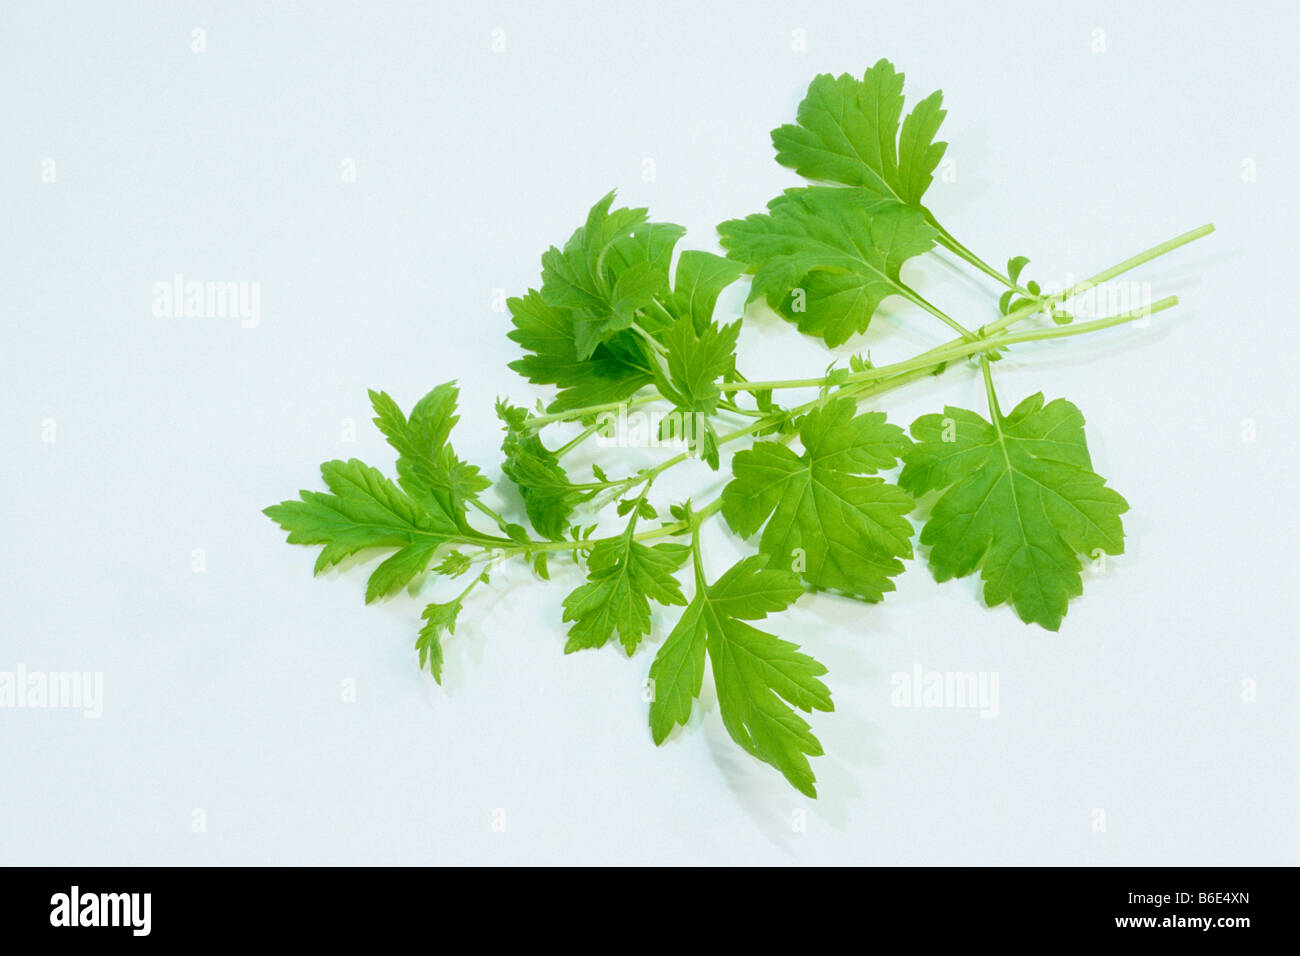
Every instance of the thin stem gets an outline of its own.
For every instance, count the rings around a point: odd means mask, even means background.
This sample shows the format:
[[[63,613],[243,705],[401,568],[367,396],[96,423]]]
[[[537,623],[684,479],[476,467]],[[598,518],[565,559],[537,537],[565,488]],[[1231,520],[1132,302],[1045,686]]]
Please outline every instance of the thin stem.
[[[654,354],[661,360],[667,356],[667,349],[653,337],[653,335],[637,322],[633,321],[630,327],[633,331],[637,333],[650,348]]]
[[[983,327],[986,334],[993,334],[1030,316],[1051,308],[1053,304],[1064,302],[1098,285],[1214,232],[1216,227],[1212,224],[1206,224],[1161,243],[1131,257],[1085,280],[1059,292],[1042,298],[1039,302],[1027,304]]]
[[[1011,281],[1009,277],[1003,274],[987,263],[945,231],[940,235],[940,243],[947,249],[999,283],[1015,291],[1020,291],[1017,285]]]
[[[536,416],[528,417],[523,423],[524,428],[535,429],[551,423],[569,421],[606,411],[618,411],[624,408],[629,409],[646,405],[662,400],[660,395],[656,394],[610,402]]]
[[[927,221],[939,231],[939,244],[1000,284],[1025,297],[1036,298],[1026,289],[1020,286],[1008,276],[986,262],[958,240],[926,209]]]
[[[1040,297],[979,328],[974,334],[977,338],[990,338],[1003,330],[1093,287],[1214,232],[1214,224],[1206,224],[1161,243],[1059,293]],[[612,402],[527,418],[524,424],[526,428],[538,428],[553,422],[572,420],[605,411],[616,411],[625,407],[629,409],[661,400],[660,396],[656,394],[619,402]],[[754,391],[770,389],[823,386],[826,382],[822,377],[761,382],[724,382],[719,386],[722,391]],[[931,357],[960,343],[950,342],[923,353],[907,363]],[[961,250],[965,249],[936,222],[932,222],[947,239]],[[1094,322],[1072,327],[1081,330],[1093,330]],[[993,277],[1007,285],[1005,278],[993,270]],[[1031,295],[1025,290],[1011,286],[1027,298]],[[1064,332],[1060,335],[1080,334],[1080,332]],[[957,248],[952,250],[967,259]],[[893,372],[899,371],[898,366],[892,366]],[[851,375],[847,381],[856,381]]]
[[[597,423],[589,426],[571,440],[553,451],[553,454],[558,458],[563,456],[588,438],[601,426]]]
[[[999,431],[1002,417],[994,386],[988,354],[984,353],[980,357],[981,372],[983,377],[990,414],[994,422],[999,424]]]
[[[602,538],[595,538],[577,541],[559,541],[537,542],[528,546],[521,545],[511,549],[511,553],[525,553],[565,551],[575,551],[594,547],[603,541],[622,539],[627,532],[618,535]],[[691,521],[681,521],[632,535],[632,540],[638,542],[679,535],[691,529]],[[706,506],[693,512],[696,523],[700,522],[721,510],[722,504],[720,495]]]
[[[651,298],[651,304],[660,315],[664,319],[671,325],[675,323],[676,319],[668,309],[656,298]]]
[[[1171,295],[1144,308],[1090,322],[1004,334],[1004,330],[1118,275],[1212,233],[1215,226],[1208,224],[1161,243],[1059,293],[1041,297],[971,332],[914,293],[909,295],[913,302],[942,320],[962,336],[905,361],[834,379],[838,389],[827,389],[829,377],[760,382],[724,382],[718,387],[725,392],[749,392],[798,387],[820,387],[826,390],[818,398],[798,406],[760,417],[746,426],[716,438],[719,445],[738,440],[823,405],[835,398],[851,397],[858,401],[941,371],[952,361],[978,353],[991,416],[1000,429],[1002,417],[991,373],[990,352],[1012,344],[1074,336],[1119,325],[1171,308],[1179,301]],[[462,543],[494,548],[501,544],[503,556],[543,552],[583,550],[623,536],[638,542],[692,532],[692,546],[698,548],[698,524],[722,508],[721,495],[683,521],[639,533],[635,531],[638,516],[635,510],[622,536],[577,541],[531,541],[524,544],[483,534]],[[658,394],[528,418],[524,426],[537,429],[546,424],[653,403],[661,398]],[[645,500],[656,477],[692,456],[688,450],[626,480],[579,487],[628,488],[644,483],[639,501]],[[1007,286],[1028,295],[948,236],[952,250]],[[597,426],[592,426],[559,450],[560,455],[588,436]],[[503,518],[475,500],[473,504],[504,528]],[[473,580],[462,596],[482,577]],[[794,440],[791,432],[782,440]]]
[[[487,571],[476,573],[470,582],[457,596],[453,601],[457,603],[462,602],[468,595],[478,584],[483,582]]]
[[[902,291],[904,297],[933,316],[939,319],[964,338],[971,341],[976,338],[975,334],[932,304],[909,287],[899,282],[898,286]]]
[[[927,368],[1019,342],[1069,337],[1099,330],[1142,318],[1172,307],[1178,303],[1177,297],[1170,296],[1137,310],[1085,323],[1041,329],[1018,333],[990,334],[995,323],[980,328],[971,341],[954,340],[904,361],[836,378],[838,384],[851,384],[881,381],[918,368]],[[724,383],[718,387],[726,390],[774,390],[805,387],[822,387],[829,383],[829,377],[808,378],[765,382]]]
[[[1064,291],[1058,301],[1063,301],[1102,283],[1110,280],[1143,264],[1199,239],[1212,234],[1215,230],[1214,224],[1210,223],[1184,233],[1127,259]]]
[[[990,414],[1000,420],[1001,415],[993,385],[988,353],[990,349],[1016,343],[1074,336],[1123,324],[1172,307],[1178,303],[1177,297],[1171,296],[1157,301],[1147,308],[1068,327],[1030,330],[982,339],[974,343],[957,341],[892,366],[886,366],[843,379],[844,387],[775,415],[767,416],[744,427],[717,437],[718,445],[731,443],[775,424],[783,417],[796,417],[821,406],[834,398],[851,397],[858,401],[902,386],[934,374],[956,359],[981,352],[981,367],[990,404]],[[528,545],[515,545],[509,553],[533,553],[539,551],[582,550],[607,539],[589,539],[584,541],[535,542]],[[640,541],[678,535],[690,529],[690,522],[679,522],[634,535],[631,540]],[[689,458],[689,452],[682,452],[635,478],[649,483],[657,476]],[[722,509],[721,496],[693,514],[701,521]],[[780,387],[781,383],[744,383],[756,387]],[[795,436],[791,433],[784,440],[792,440]]]
[[[466,499],[471,505],[494,521],[500,529],[504,531],[508,523],[500,514],[474,497]]]
[[[1164,311],[1177,305],[1179,301],[1178,296],[1168,296],[1140,309],[1092,321],[1055,328],[1035,329],[1001,335],[992,340],[999,346],[1025,342],[1070,337],[1112,327],[1129,322],[1140,320],[1158,312]]]

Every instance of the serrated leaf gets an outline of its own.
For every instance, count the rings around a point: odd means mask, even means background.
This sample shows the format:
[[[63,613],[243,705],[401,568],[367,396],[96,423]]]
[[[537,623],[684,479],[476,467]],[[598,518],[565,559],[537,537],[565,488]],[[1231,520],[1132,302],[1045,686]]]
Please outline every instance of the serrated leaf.
[[[654,297],[668,291],[668,272],[674,245],[686,230],[672,223],[648,223],[646,209],[611,209],[615,193],[611,192],[591,208],[585,224],[575,231],[562,250],[552,247],[543,256],[541,299],[549,306],[572,312],[574,354],[579,361],[589,358],[597,347],[631,325],[638,311],[649,306]]]
[[[815,77],[798,109],[796,124],[786,124],[771,133],[779,162],[808,178],[866,189],[875,197],[919,206],[947,145],[934,139],[947,112],[942,109],[942,93],[937,91],[920,102],[901,125],[904,75],[896,72],[890,61],[882,59],[859,80],[848,74],[837,76],[823,74]]]
[[[1061,398],[1045,405],[1041,392],[1023,400],[1011,413],[991,423],[973,411],[948,406],[942,415],[921,416],[910,429],[917,442],[908,452],[899,483],[916,495],[943,490],[921,534],[920,542],[930,548],[929,561],[937,580],[943,581],[981,571],[987,605],[1011,602],[1021,619],[1057,631],[1071,598],[1082,592],[1079,555],[1100,550],[1113,555],[1123,553],[1122,515],[1129,505],[1093,471],[1085,439],[1083,416],[1073,404]]]
[[[446,555],[434,569],[437,574],[450,577],[456,577],[468,571],[471,566],[471,559],[464,553],[457,551],[452,551]]]
[[[373,421],[399,455],[395,468],[402,488],[428,510],[442,512],[455,524],[462,527],[466,504],[491,485],[476,467],[459,460],[448,442],[451,431],[459,419],[456,415],[458,390],[454,383],[445,383],[432,390],[415,404],[408,419],[393,399],[384,392],[371,390],[369,396],[376,416]]]
[[[833,711],[830,692],[818,678],[826,669],[792,645],[747,623],[790,606],[803,591],[795,573],[765,569],[767,559],[760,555],[741,560],[712,585],[707,584],[701,567],[696,566],[696,594],[656,656],[650,671],[655,696],[650,708],[650,723],[655,743],[662,743],[674,725],[685,723],[702,686],[706,656],[711,663],[722,718],[732,738],[747,751],[777,768],[800,791],[815,798],[815,778],[807,757],[823,753],[808,724],[791,709]]]
[[[880,601],[884,593],[894,589],[892,578],[904,569],[900,559],[910,557],[912,528],[907,516],[914,504],[910,496],[900,488],[870,474],[893,465],[910,444],[900,428],[886,423],[883,413],[855,414],[855,401],[842,397],[804,416],[798,429],[805,452],[798,454],[779,441],[761,441],[732,457],[733,479],[722,492],[722,513],[732,529],[746,538],[763,528],[759,549],[769,557],[769,567],[797,570],[813,588],[835,590],[868,601]]]
[[[678,409],[710,415],[715,412],[722,393],[718,383],[733,366],[737,341],[741,325],[739,321],[721,327],[710,321],[699,331],[688,316],[683,316],[663,335],[662,342],[667,351],[665,359],[667,381],[661,391]]]
[[[415,646],[419,653],[420,668],[428,667],[436,682],[441,684],[443,661],[442,633],[454,633],[457,618],[462,608],[461,600],[457,599],[447,603],[431,603],[423,611],[421,617],[426,622],[420,629]]]
[[[711,321],[699,332],[689,316],[683,314],[661,337],[667,353],[664,361],[666,377],[660,376],[658,382],[660,393],[674,405],[675,416],[664,421],[660,436],[670,435],[685,439],[690,449],[715,469],[719,466],[717,441],[709,418],[716,410],[723,393],[718,385],[734,367],[736,345],[740,329],[740,321],[721,327]]]
[[[416,501],[377,470],[356,459],[328,461],[321,466],[322,475],[331,493],[303,490],[299,500],[288,500],[265,509],[264,513],[288,532],[288,543],[324,545],[316,563],[317,573],[362,550],[373,548],[404,548],[410,545],[437,546],[458,533],[458,528],[445,513],[425,511]]]
[[[546,410],[553,412],[625,400],[654,379],[633,333],[618,333],[599,346],[586,358],[578,358],[575,322],[572,311],[548,306],[537,291],[531,289],[524,297],[507,300],[515,328],[507,336],[532,354],[509,363],[509,367],[535,384],[554,384],[561,390]]]
[[[792,189],[769,203],[769,212],[720,224],[720,240],[730,256],[748,264],[755,274],[749,298],[766,298],[770,305],[806,333],[821,336],[829,346],[839,345],[855,333],[865,331],[875,311],[887,296],[910,292],[899,278],[903,262],[932,248],[937,234],[920,210],[889,200],[878,200],[865,190],[825,187]]]
[[[587,493],[573,486],[553,451],[547,448],[536,433],[523,427],[528,414],[522,409],[499,401],[496,406],[498,416],[506,426],[502,449],[504,456],[502,471],[519,489],[530,521],[538,533],[553,540],[562,540],[569,525],[569,520],[576,506],[588,497]],[[526,535],[522,537],[511,535],[517,540],[526,540]]]
[[[596,543],[587,559],[588,581],[565,598],[563,621],[574,621],[565,648],[565,653],[603,646],[615,632],[629,656],[650,629],[650,599],[664,605],[684,605],[686,601],[673,575],[681,566],[689,552],[687,547],[677,544],[659,544],[652,547],[633,542],[629,534]]]
[[[687,250],[682,253],[678,260],[669,306],[673,314],[679,317],[689,317],[698,332],[702,332],[712,319],[718,297],[724,289],[738,279],[745,270],[744,264],[706,252]]]
[[[576,310],[600,310],[608,304],[609,278],[602,268],[602,256],[615,241],[631,234],[632,230],[648,221],[646,208],[612,208],[616,193],[612,191],[591,207],[584,224],[573,233],[562,249],[552,246],[542,257],[543,299],[552,306]]]
[[[372,573],[368,582],[364,601],[368,604],[382,597],[386,597],[403,588],[427,568],[441,542],[423,541],[400,549],[380,564]]]

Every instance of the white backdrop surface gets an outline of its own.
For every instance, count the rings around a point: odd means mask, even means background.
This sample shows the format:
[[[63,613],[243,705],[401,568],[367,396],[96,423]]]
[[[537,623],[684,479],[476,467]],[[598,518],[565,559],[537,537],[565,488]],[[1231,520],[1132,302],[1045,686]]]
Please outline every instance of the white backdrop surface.
[[[0,708],[0,863],[832,863],[1285,864],[1298,860],[1295,309],[1297,14],[1284,5],[747,3],[663,4],[8,3],[0,36],[0,370],[6,414],[0,415],[0,669],[102,673],[102,716],[69,709]],[[1038,278],[1078,277],[1207,220],[1218,233],[1136,275],[1184,302],[1143,327],[1017,350],[1000,377],[1007,404],[1040,389],[1082,407],[1097,468],[1130,502],[1128,552],[1089,578],[1058,635],[1022,626],[1008,608],[982,608],[973,579],[938,585],[918,559],[883,606],[805,596],[779,626],[827,665],[837,712],[812,719],[829,756],[814,761],[822,797],[810,802],[728,741],[709,690],[689,727],[658,750],[650,743],[640,689],[654,649],[562,654],[561,599],[580,578],[565,569],[551,586],[506,573],[471,601],[448,648],[444,688],[416,670],[417,596],[363,607],[364,566],[312,579],[314,549],[290,548],[260,508],[317,484],[318,462],[353,455],[387,468],[393,457],[369,423],[366,388],[383,387],[405,405],[448,378],[462,382],[458,451],[498,475],[496,395],[527,403],[544,394],[504,368],[518,354],[492,296],[535,285],[542,249],[564,239],[604,191],[691,228],[685,246],[716,250],[715,223],[754,211],[797,178],[772,160],[768,131],[788,119],[815,72],[860,72],[883,55],[906,71],[908,97],[944,88],[951,173],[928,197],[947,226],[992,261],[1026,253]],[[258,322],[154,316],[153,285],[175,277],[258,282]],[[891,675],[916,669],[997,674],[998,712],[893,707]],[[821,346],[760,315],[744,331],[745,369],[753,377],[817,375],[828,361]],[[891,398],[890,417],[904,423],[947,402],[983,409],[980,383],[963,370]],[[946,337],[898,309],[845,348],[885,360]],[[908,275],[973,323],[988,316],[989,290],[935,263]],[[715,527],[708,540],[719,563],[742,550]]]

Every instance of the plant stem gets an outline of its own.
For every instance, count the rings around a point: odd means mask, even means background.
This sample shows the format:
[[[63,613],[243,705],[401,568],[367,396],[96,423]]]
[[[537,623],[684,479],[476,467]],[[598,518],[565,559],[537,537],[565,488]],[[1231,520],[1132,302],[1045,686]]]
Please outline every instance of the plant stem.
[[[973,341],[976,337],[973,332],[932,304],[909,287],[900,282],[898,284],[905,298],[933,316],[939,319],[968,341]]]
[[[667,356],[667,349],[653,337],[653,335],[637,322],[633,321],[630,327],[645,343],[651,351],[651,354],[661,360]]]
[[[1064,301],[1097,285],[1110,280],[1143,264],[1199,239],[1212,234],[1215,230],[1214,224],[1210,223],[1188,231],[1136,255],[1131,257],[1060,293],[1058,300],[1056,296],[1050,297],[1060,301]]]
[[[553,453],[557,459],[561,457],[583,442],[589,437],[600,427],[599,423],[589,426],[571,440],[553,451]]]
[[[578,541],[557,541],[537,542],[530,545],[519,545],[509,550],[510,554],[583,550],[595,546],[603,541],[617,540],[623,538],[627,532],[603,538],[595,538]],[[662,527],[638,533],[632,535],[632,540],[638,542],[679,535],[691,529],[691,521],[680,521]],[[693,517],[697,524],[718,512],[723,505],[720,495],[700,509],[693,511]]]
[[[1001,415],[993,385],[988,354],[990,350],[1017,343],[1074,336],[1120,325],[1175,306],[1179,302],[1176,296],[1168,296],[1143,309],[1067,327],[1028,330],[991,337],[984,336],[985,327],[981,327],[976,342],[956,340],[903,362],[870,370],[839,380],[844,387],[782,412],[766,416],[746,426],[718,437],[718,445],[727,444],[779,423],[782,419],[796,417],[839,397],[851,397],[858,401],[902,386],[937,373],[952,361],[979,353],[991,415],[1000,421]],[[609,538],[551,542],[533,542],[527,545],[512,544],[507,554],[529,554],[541,551],[572,551],[594,547],[599,541],[623,537],[625,533]],[[659,475],[691,457],[689,452],[681,452],[634,478],[647,484],[640,498],[646,497],[651,482]],[[635,542],[682,534],[691,528],[691,522],[679,522],[631,536]],[[825,378],[787,383],[736,383],[735,389],[797,387],[825,383]],[[722,508],[721,496],[692,514],[701,522]]]
[[[1062,291],[1026,304],[970,333],[962,333],[965,340],[990,338],[1003,330],[1089,289],[1214,232],[1214,224],[1206,224],[1165,241]],[[573,420],[597,413],[641,406],[662,400],[657,394],[619,402],[612,402],[527,418],[524,424],[526,428],[538,428],[554,422]],[[820,387],[826,384],[825,377],[761,382],[724,382],[718,387],[725,392],[804,387]],[[1024,296],[1032,298],[1031,294],[1009,282],[1007,278],[979,260],[930,217],[932,223],[946,240],[943,244],[975,266]],[[937,355],[960,342],[950,342],[921,354],[907,362],[888,367],[891,375],[902,371],[902,366]],[[1103,327],[1093,323],[1084,323],[1073,327],[1079,331],[1034,336],[1038,338],[1064,337]],[[959,325],[935,308],[932,313],[952,325]],[[919,296],[916,304],[928,311],[934,308]],[[851,376],[845,381],[856,382],[858,377]],[[1129,320],[1113,317],[1117,322]],[[1151,312],[1160,311],[1153,306]]]
[[[1054,328],[1035,329],[1001,335],[992,340],[999,345],[1008,345],[1023,342],[1061,338],[1084,334],[1095,331],[1142,319],[1175,306],[1180,302],[1177,296],[1168,296],[1140,309],[1092,321]]]
[[[479,501],[476,497],[471,497],[467,499],[469,503],[479,511],[493,520],[500,530],[504,532],[508,524],[504,517],[488,506]]]
[[[988,264],[958,240],[927,211],[927,219],[939,232],[939,244],[1000,284],[1027,298],[1035,298],[1030,292],[1011,280],[1009,276],[1000,272],[994,267]]]
[[[980,355],[980,364],[986,392],[990,415],[993,421],[998,424],[1000,435],[1000,425],[1002,417],[993,381],[988,353]]]
[[[551,423],[569,421],[606,411],[618,411],[624,408],[630,409],[663,400],[660,395],[656,394],[610,402],[536,416],[528,417],[523,423],[524,428],[535,429]]]
[[[982,327],[973,334],[971,340],[956,339],[904,361],[835,378],[837,384],[851,384],[880,381],[917,368],[928,368],[946,361],[952,361],[1015,343],[1069,337],[1099,330],[1139,319],[1174,306],[1178,303],[1177,297],[1169,296],[1141,309],[1084,323],[1015,333],[993,334],[995,322]],[[724,390],[750,391],[808,387],[822,387],[830,383],[830,377],[814,377],[804,379],[722,384]],[[1035,313],[1026,313],[1020,317],[1024,318]]]

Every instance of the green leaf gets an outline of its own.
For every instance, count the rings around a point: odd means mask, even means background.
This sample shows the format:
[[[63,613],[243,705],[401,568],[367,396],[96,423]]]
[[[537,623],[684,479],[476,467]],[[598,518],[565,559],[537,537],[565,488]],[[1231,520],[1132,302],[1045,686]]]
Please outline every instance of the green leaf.
[[[415,404],[408,419],[391,397],[381,391],[370,390],[369,394],[376,416],[373,421],[389,442],[399,453],[396,469],[402,488],[428,510],[444,514],[455,524],[462,525],[467,501],[475,498],[492,483],[481,475],[478,468],[461,461],[447,442],[456,421],[458,390],[452,382],[437,387]]]
[[[664,605],[684,605],[686,601],[673,575],[683,564],[690,549],[681,544],[659,544],[651,547],[632,541],[630,533],[614,539],[603,540],[593,547],[587,560],[588,582],[578,587],[565,599],[563,621],[574,621],[565,648],[566,653],[603,646],[615,631],[628,654],[632,654],[644,635],[650,632],[650,598]]]
[[[668,379],[664,396],[681,409],[708,414],[715,412],[722,394],[718,382],[734,366],[736,345],[741,325],[740,321],[721,327],[711,321],[698,331],[689,316],[683,316],[664,334],[663,343],[667,350],[665,361]]]
[[[572,311],[575,357],[582,361],[591,356],[596,348],[633,323],[637,312],[648,307],[657,295],[666,293],[673,247],[686,230],[676,224],[647,222],[647,209],[611,209],[615,193],[611,192],[593,206],[584,225],[575,231],[562,250],[552,247],[543,256],[541,297],[547,305]]]
[[[502,473],[518,486],[530,521],[538,533],[553,540],[562,540],[569,526],[569,520],[576,506],[587,498],[588,494],[573,486],[555,454],[544,445],[537,433],[523,427],[528,414],[524,409],[498,401],[496,407],[497,415],[506,425],[502,449],[505,456],[502,466]]]
[[[457,618],[462,608],[460,598],[448,603],[431,603],[423,611],[421,617],[426,622],[420,629],[415,647],[419,652],[420,668],[427,666],[437,683],[441,684],[443,662],[442,633],[454,634]]]
[[[575,322],[573,311],[548,306],[538,291],[530,290],[524,297],[507,300],[515,328],[507,336],[532,354],[509,363],[509,367],[535,384],[552,384],[561,388],[558,396],[547,408],[553,412],[624,400],[652,381],[653,377],[635,335],[629,332],[617,333],[583,359],[578,357]]]
[[[864,188],[873,196],[918,206],[947,147],[934,139],[947,112],[942,109],[942,93],[937,91],[920,102],[901,125],[904,75],[896,72],[889,61],[882,59],[859,80],[848,74],[816,76],[798,109],[796,125],[784,125],[771,133],[779,162],[810,179]]]
[[[760,555],[743,559],[712,585],[708,585],[697,559],[696,594],[660,649],[650,670],[655,696],[650,708],[650,725],[655,743],[662,743],[674,725],[685,723],[702,686],[706,656],[711,663],[722,719],[733,739],[747,751],[777,768],[800,791],[815,798],[815,778],[807,758],[824,752],[808,724],[791,709],[833,711],[830,692],[818,678],[826,669],[795,646],[746,623],[787,608],[803,592],[797,575],[787,571],[765,570],[766,558]]]
[[[324,545],[316,563],[317,573],[360,551],[371,548],[406,548],[410,546],[435,547],[458,534],[459,529],[446,513],[426,511],[412,498],[377,470],[356,459],[326,462],[321,467],[322,475],[331,493],[303,490],[299,500],[288,500],[265,509],[264,513],[288,532],[288,543]],[[400,561],[403,568],[412,567],[421,550],[417,549]],[[390,567],[380,579],[379,586],[401,577]]]
[[[1024,400],[1009,414],[992,424],[973,411],[948,406],[942,415],[921,416],[910,428],[918,443],[908,451],[900,483],[915,495],[942,490],[919,541],[930,548],[929,561],[938,582],[981,570],[986,604],[1012,603],[1021,619],[1057,631],[1071,598],[1082,593],[1079,555],[1102,551],[1116,556],[1124,551],[1121,516],[1129,505],[1093,471],[1085,440],[1083,416],[1073,404],[1061,398],[1046,404],[1040,392]]]
[[[1007,264],[1007,274],[1013,284],[1017,282],[1024,268],[1030,261],[1029,257],[1021,256],[1016,256],[1009,260]]]
[[[389,596],[407,585],[427,568],[441,542],[433,541],[423,541],[406,547],[396,552],[378,566],[371,575],[368,582],[364,601],[368,604],[379,598]]]
[[[867,475],[892,466],[910,445],[902,429],[886,423],[883,413],[854,414],[854,400],[840,397],[804,416],[798,429],[805,452],[798,454],[779,441],[761,441],[732,457],[733,479],[722,492],[722,513],[732,529],[746,538],[763,528],[759,549],[769,557],[769,567],[795,570],[815,589],[833,589],[873,603],[895,587],[891,579],[904,569],[900,559],[910,557],[912,528],[907,516],[914,504],[910,496],[897,486]]]
[[[716,470],[719,466],[717,438],[709,419],[715,412],[722,395],[719,383],[735,366],[735,351],[741,323],[738,321],[721,328],[710,320],[700,332],[689,315],[682,315],[663,335],[662,340],[667,352],[665,359],[666,377],[661,376],[658,381],[660,393],[674,405],[675,417],[665,419],[661,434],[685,438],[690,448]]]
[[[738,279],[746,271],[743,263],[702,251],[686,250],[679,257],[669,305],[673,314],[679,317],[689,317],[698,332],[703,332],[712,318],[718,297],[724,289]]]
[[[901,265],[908,259],[932,248],[937,234],[918,209],[874,198],[866,190],[813,187],[789,190],[768,204],[769,213],[721,223],[719,233],[729,256],[745,262],[755,272],[750,299],[765,297],[770,305],[806,333],[821,336],[831,347],[842,343],[855,333],[865,331],[880,302],[892,294],[911,294],[900,278]]]
[[[456,577],[468,571],[472,565],[470,557],[462,552],[458,551],[452,551],[445,555],[441,562],[434,569],[437,574],[450,577]]]

